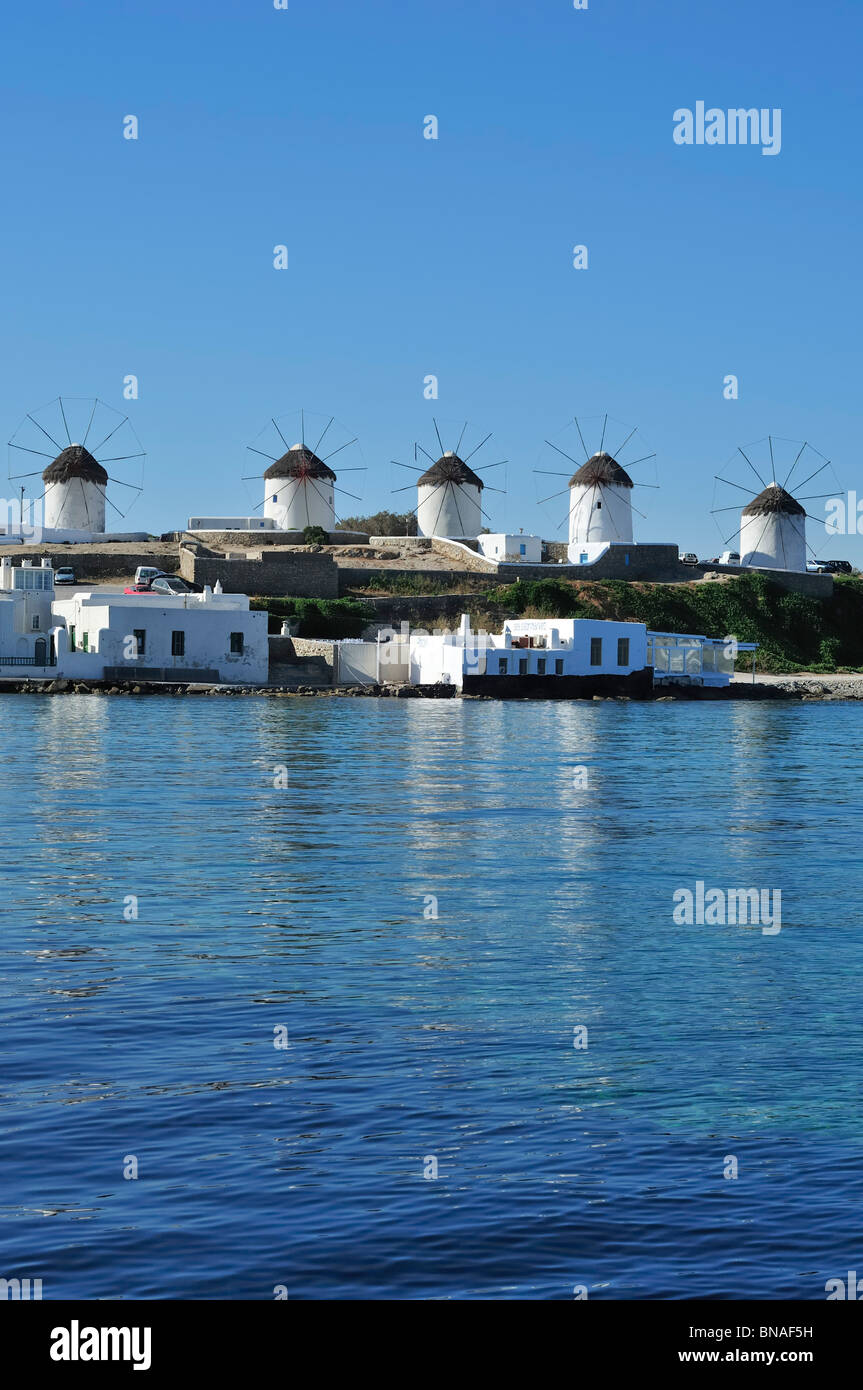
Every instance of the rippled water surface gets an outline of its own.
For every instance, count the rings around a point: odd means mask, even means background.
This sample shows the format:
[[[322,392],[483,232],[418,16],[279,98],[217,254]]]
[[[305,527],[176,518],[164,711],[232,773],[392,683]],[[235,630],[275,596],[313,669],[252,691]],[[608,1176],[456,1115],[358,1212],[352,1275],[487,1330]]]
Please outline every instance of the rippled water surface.
[[[863,1267],[863,1073],[860,777],[863,710],[854,704],[673,705],[5,696],[0,704],[3,896],[0,1095],[0,1275],[42,1277],[44,1297],[271,1298],[279,1284],[293,1297],[569,1298],[577,1284],[601,1298],[824,1297],[825,1280]],[[673,923],[673,893],[696,884],[781,889],[782,930]],[[738,1179],[722,1176],[733,1155]]]

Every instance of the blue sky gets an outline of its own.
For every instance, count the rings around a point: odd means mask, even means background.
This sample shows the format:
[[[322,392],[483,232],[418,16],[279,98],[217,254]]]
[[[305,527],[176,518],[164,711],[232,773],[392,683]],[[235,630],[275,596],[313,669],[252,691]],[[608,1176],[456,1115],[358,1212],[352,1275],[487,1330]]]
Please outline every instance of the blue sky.
[[[540,456],[576,413],[634,424],[658,455],[658,490],[638,493],[637,539],[674,541],[705,556],[718,551],[713,476],[739,445],[773,434],[811,442],[860,495],[860,54],[863,49],[863,9],[857,0],[730,0],[713,6],[685,0],[591,0],[585,12],[565,0],[532,3],[291,0],[285,12],[266,0],[93,0],[4,8],[2,299],[7,350],[0,385],[0,419],[8,439],[27,411],[59,395],[93,397],[127,410],[148,453],[145,491],[127,523],[161,532],[197,513],[244,514],[250,506],[248,445],[270,419],[299,409],[334,416],[360,438],[366,465],[362,511],[406,504],[391,458],[409,459],[416,438],[432,449],[432,415],[494,431],[494,457],[508,457],[507,496],[489,495],[490,525],[560,537],[561,502],[538,508]],[[709,106],[782,108],[782,153],[766,158],[756,146],[676,146],[672,113],[701,99]],[[826,552],[863,562],[861,537],[834,539]],[[141,395],[123,407],[123,378],[136,374]],[[572,269],[573,245],[588,246],[589,269]],[[125,115],[139,117],[139,140],[123,139]],[[739,377],[739,400],[723,399],[725,375]],[[423,399],[425,375],[438,376],[439,400]],[[289,269],[273,269],[275,245],[288,245]],[[425,115],[438,116],[439,139],[423,139]]]

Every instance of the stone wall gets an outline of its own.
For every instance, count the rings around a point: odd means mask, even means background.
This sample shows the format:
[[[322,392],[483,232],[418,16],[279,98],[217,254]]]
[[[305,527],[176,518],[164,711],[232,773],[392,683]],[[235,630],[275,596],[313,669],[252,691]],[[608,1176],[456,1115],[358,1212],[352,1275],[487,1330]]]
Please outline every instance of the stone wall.
[[[676,544],[631,544],[615,543],[594,563],[589,565],[547,564],[540,567],[521,564],[501,564],[498,571],[501,579],[510,582],[519,577],[523,579],[539,579],[557,576],[563,579],[581,579],[587,581],[607,579],[662,583],[690,583],[712,572],[734,576],[749,572],[759,573],[787,589],[820,598],[829,598],[833,591],[833,576],[798,572],[704,564],[694,566],[681,564]],[[566,559],[567,547],[564,543],[547,543],[546,550],[553,560]]]
[[[566,675],[559,676],[547,675],[463,675],[463,694],[512,699],[591,699],[595,696],[641,698],[646,698],[653,694],[653,670],[649,667],[628,674]]]
[[[834,584],[832,575],[776,570],[767,568],[709,565],[694,566],[680,566],[684,570],[695,571],[699,577],[708,573],[719,573],[725,575],[739,576],[748,573],[757,573],[786,589],[820,599],[826,599],[832,596]]]
[[[313,639],[294,637],[285,640],[292,644],[295,656],[300,657],[309,657],[313,656],[322,657],[332,666],[334,641],[327,639]]]
[[[398,570],[400,569],[376,570],[372,567],[349,567],[341,565],[338,569],[339,595],[346,595],[350,590],[380,587],[385,589],[396,578],[405,578],[411,581],[425,579],[457,588],[466,580],[475,581],[477,577],[476,571],[464,570],[460,571],[429,569]],[[490,585],[496,582],[496,576],[492,574],[487,578]]]
[[[16,566],[25,557],[37,565],[43,557],[50,558],[55,568],[71,565],[78,581],[83,583],[127,579],[132,578],[138,566],[155,566],[171,574],[177,569],[177,549],[172,546],[166,555],[164,546],[149,548],[142,546],[131,547],[120,545],[115,548],[104,545],[91,549],[85,545],[69,544],[70,545],[3,547],[3,554],[9,554]]]
[[[461,542],[437,538],[431,538],[433,552],[459,562],[465,570],[494,574],[499,570],[498,562],[478,553],[478,541]]]
[[[200,543],[207,547],[218,551],[260,549],[265,546],[304,545],[303,532],[288,532],[279,530],[243,531],[202,531],[171,532],[177,539]],[[368,544],[370,539],[366,533],[334,530],[328,533],[329,543],[335,545]]]
[[[331,553],[309,549],[293,551],[253,551],[241,559],[227,559],[219,556],[195,554],[189,547],[182,547],[180,558],[180,573],[186,578],[198,584],[214,586],[220,580],[224,592],[266,597],[294,596],[318,598],[336,598],[339,592],[339,572]]]
[[[416,553],[430,553],[432,548],[431,538],[421,537],[389,536],[372,536],[369,543],[373,546],[382,548],[388,546],[396,547]]]

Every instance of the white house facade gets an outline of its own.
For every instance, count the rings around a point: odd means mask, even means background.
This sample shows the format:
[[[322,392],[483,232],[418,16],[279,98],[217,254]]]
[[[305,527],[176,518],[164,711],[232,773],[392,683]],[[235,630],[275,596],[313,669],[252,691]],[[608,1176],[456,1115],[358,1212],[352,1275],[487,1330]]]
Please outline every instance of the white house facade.
[[[522,534],[488,533],[477,536],[480,553],[488,558],[503,562],[538,564],[542,563],[542,537]]]
[[[468,615],[464,615],[456,632],[411,632],[404,623],[401,631],[382,630],[375,641],[352,640],[335,643],[335,684],[408,683],[418,685],[451,685],[463,691],[468,677],[546,677],[548,694],[554,694],[554,680],[565,677],[626,677],[653,670],[653,682],[713,686],[727,685],[734,673],[736,655],[755,652],[756,644],[696,635],[650,632],[643,623],[587,619],[514,619],[506,622],[500,635],[471,631]],[[483,688],[493,690],[493,681]]]
[[[206,588],[203,593],[172,596],[143,594],[121,595],[97,591],[76,593],[53,602],[58,673],[68,677],[115,680],[210,680],[238,684],[266,683],[269,667],[267,613],[250,611],[247,595],[217,594]]]
[[[472,633],[468,616],[463,614],[458,632],[410,635],[410,681],[417,684],[450,683],[461,689],[465,675],[496,676],[625,676],[646,666],[646,628],[645,624],[586,619],[507,620],[501,634]]]
[[[13,566],[11,557],[5,555],[0,562],[0,674],[7,676],[39,674],[40,668],[51,667],[53,653],[51,633],[54,622],[52,607],[54,596],[54,572],[49,562],[44,560],[38,568],[27,561]]]
[[[105,590],[82,591],[56,596],[53,569],[46,559],[38,568],[26,560],[15,566],[7,555],[0,562],[0,676],[9,678],[25,676],[124,681],[149,680],[206,681],[239,684],[264,684],[269,674],[268,614],[251,610],[247,595],[217,593],[206,587],[201,594],[122,594]]]

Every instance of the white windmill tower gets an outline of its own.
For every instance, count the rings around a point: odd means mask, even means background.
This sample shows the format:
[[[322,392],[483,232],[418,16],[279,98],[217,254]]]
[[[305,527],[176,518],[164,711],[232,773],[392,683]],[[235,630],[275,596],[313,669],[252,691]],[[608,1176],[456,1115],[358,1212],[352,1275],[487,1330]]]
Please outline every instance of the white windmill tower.
[[[307,527],[316,526],[329,533],[335,529],[338,521],[335,499],[336,491],[360,500],[337,485],[337,474],[327,461],[341,451],[357,444],[357,437],[349,438],[333,417],[328,418],[313,447],[306,443],[306,423],[318,419],[302,410],[289,420],[273,418],[257,438],[268,435],[270,441],[266,450],[251,445],[246,448],[271,460],[263,475],[264,497],[258,505],[277,530],[300,533]],[[283,428],[299,429],[300,441],[289,446]],[[322,456],[319,452],[328,433],[332,444],[341,436],[341,442]],[[341,471],[365,471],[364,465],[354,465]],[[282,445],[285,452],[273,453],[270,448]]]
[[[569,542],[570,550],[592,544],[602,544],[618,541],[624,543],[633,541],[631,493],[634,485],[629,475],[613,456],[604,451],[592,455],[569,479]]]
[[[109,478],[107,471],[83,444],[71,443],[43,470],[42,480],[45,485],[44,500],[44,524],[47,529],[80,529],[95,533],[105,533],[106,503],[106,491]]]
[[[418,443],[414,445],[414,458],[423,453],[430,466],[423,471],[418,465],[406,465],[393,460],[399,467],[413,467],[420,475],[416,482],[417,494],[417,536],[464,540],[475,539],[481,531],[484,517],[482,495],[487,486],[478,472],[505,465],[506,460],[484,466],[477,471],[468,462],[492,437],[490,432],[462,457],[462,444],[468,429],[468,421],[463,424],[454,449],[445,449],[437,420],[432,419],[440,455],[436,458]],[[489,488],[502,493],[504,489]]]
[[[836,495],[839,488],[830,462],[807,442],[793,441],[769,435],[765,438],[738,450],[733,457],[741,456],[760,486],[760,491],[722,475],[716,475],[717,483],[751,495],[740,511],[740,499],[713,508],[714,515],[725,512],[740,512],[740,526],[731,536],[723,538],[726,545],[738,538],[739,565],[750,567],[804,572],[807,567],[807,550],[813,554],[806,538],[806,521],[809,516],[802,502]],[[798,496],[799,490],[814,478],[828,470],[836,485],[829,493]],[[818,459],[822,462],[794,485],[794,494],[788,488],[796,472],[802,473]],[[781,483],[775,477],[781,459],[780,475],[786,473]],[[722,473],[732,472],[730,459]]]
[[[335,529],[334,487],[338,475],[316,453],[300,442],[293,445],[264,471],[264,516],[273,520],[276,529],[287,531],[301,531],[308,525],[318,525],[328,532]]]
[[[740,538],[740,565],[800,571],[805,571],[807,559],[806,527],[806,509],[780,484],[771,482],[743,508],[741,515]]]
[[[128,513],[113,503],[107,493],[109,482],[140,495],[143,486],[110,475],[105,465],[125,462],[146,457],[128,418],[97,399],[58,398],[48,405],[27,415],[9,442],[9,449],[48,458],[50,463],[40,472],[44,489],[37,502],[42,505],[42,524],[45,531],[70,532],[98,535],[106,533],[106,505],[123,518]],[[105,456],[102,452],[110,440],[112,448],[120,448],[122,453]],[[39,471],[21,475],[12,473],[9,480],[36,477]],[[80,443],[73,440],[71,429],[82,430]],[[45,450],[45,440],[58,451],[55,456]],[[91,435],[98,439],[98,443],[87,445]],[[65,432],[67,444],[61,443]]]
[[[632,493],[635,486],[653,486],[634,483],[627,469],[655,457],[655,453],[645,454],[622,466],[617,457],[631,444],[637,432],[636,428],[631,429],[619,447],[612,454],[604,448],[609,416],[604,415],[598,449],[589,454],[578,418],[573,416],[575,432],[569,450],[548,439],[545,444],[577,467],[564,490],[552,497],[568,495],[568,559],[570,563],[583,563],[594,560],[610,543],[632,544],[634,538]],[[540,468],[535,472],[567,477],[556,470]],[[583,463],[571,450],[580,446],[584,457]],[[553,498],[548,497],[539,500],[545,503]]]

